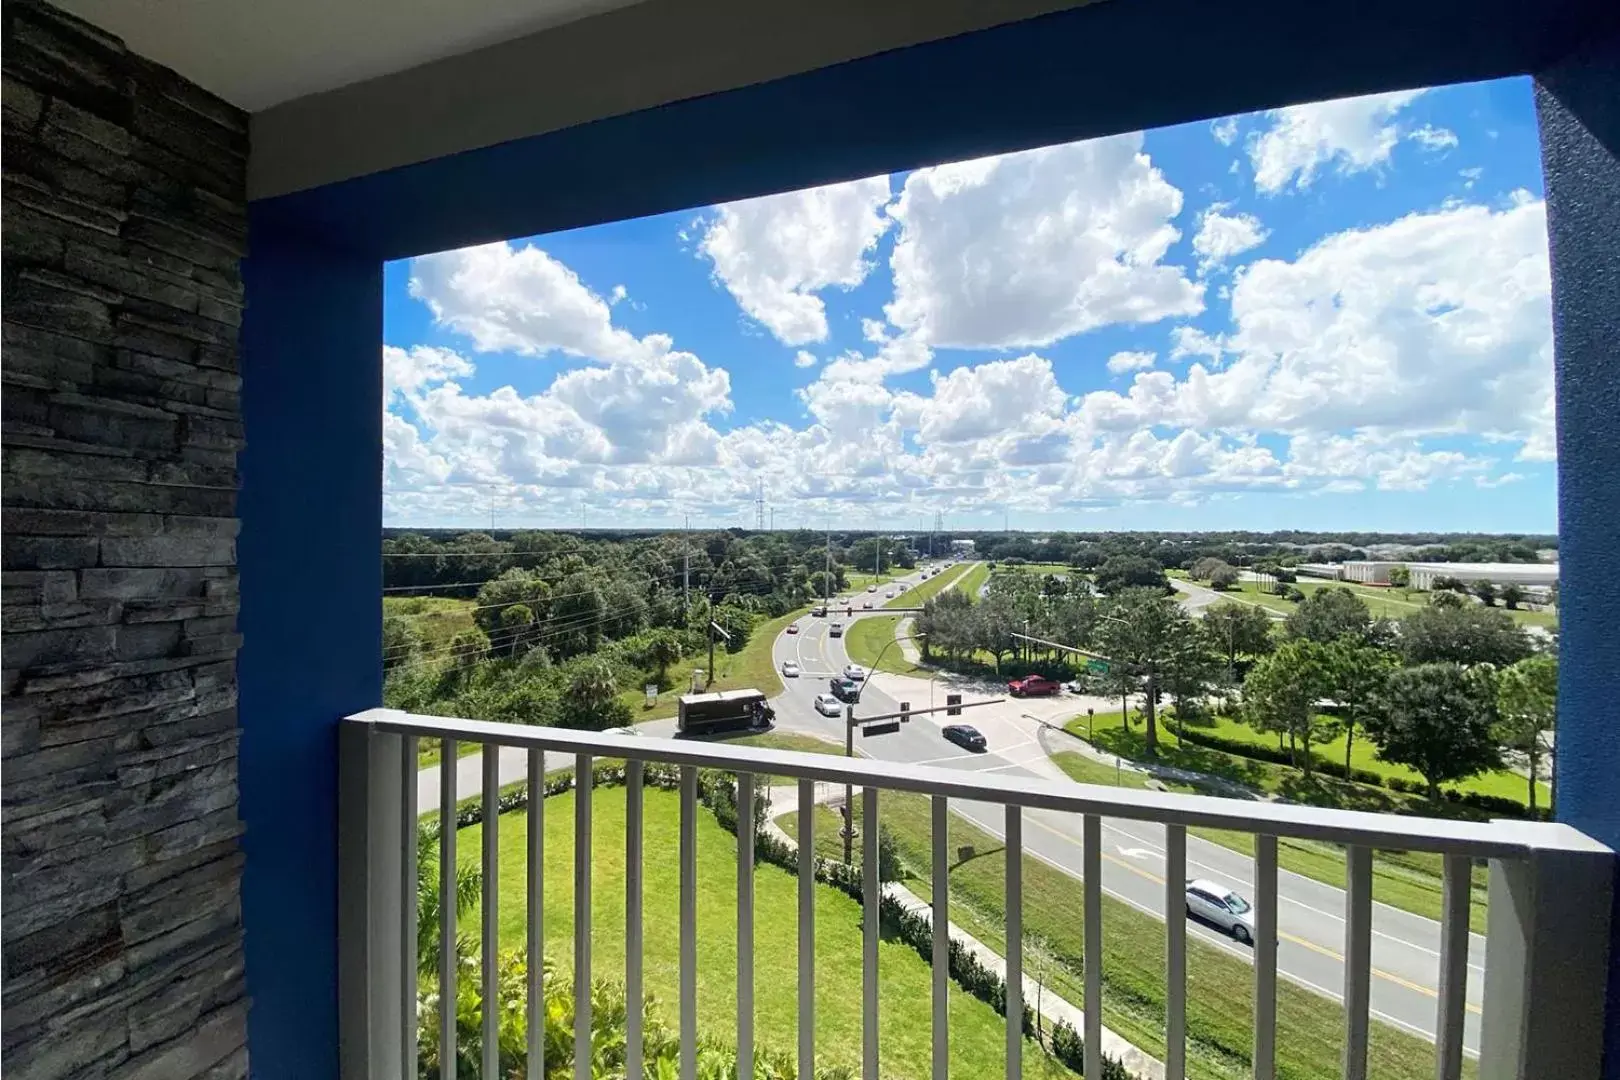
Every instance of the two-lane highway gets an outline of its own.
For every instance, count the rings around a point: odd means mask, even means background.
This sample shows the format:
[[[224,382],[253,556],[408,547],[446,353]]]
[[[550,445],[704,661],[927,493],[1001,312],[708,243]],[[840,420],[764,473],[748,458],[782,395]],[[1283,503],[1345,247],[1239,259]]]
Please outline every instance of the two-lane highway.
[[[920,716],[893,734],[855,740],[857,753],[882,759],[1026,777],[1051,777],[1039,725],[1019,716],[1017,707],[990,706],[960,717],[984,731],[991,745],[987,753],[971,754],[942,739],[943,714]],[[1375,1018],[1431,1039],[1436,1027],[1440,929],[1436,922],[1384,905],[1374,905],[1371,1006]],[[1338,1001],[1343,988],[1345,892],[1300,875],[1279,873],[1279,975]],[[799,633],[781,635],[775,646],[776,663],[794,659],[803,671],[776,701],[779,724],[843,739],[843,719],[821,715],[813,707],[814,698],[849,661],[842,641],[827,634],[829,619],[799,619]],[[1110,895],[1156,918],[1164,918],[1164,828],[1154,823],[1105,818],[1102,837],[1103,887]],[[1083,865],[1082,826],[1079,816],[1042,811],[1027,812],[1024,843],[1028,853],[1077,878]],[[1211,879],[1252,898],[1253,864],[1247,856],[1197,837],[1188,837],[1188,876]],[[913,708],[926,707],[930,686],[925,680],[879,675],[863,693],[857,716],[898,711],[897,694],[909,699]],[[1477,1053],[1479,1009],[1483,984],[1484,938],[1471,936],[1465,1046]],[[998,805],[963,803],[952,809],[985,831],[999,837],[1002,811]],[[1208,926],[1189,922],[1189,930],[1200,939],[1248,962],[1252,951]],[[855,619],[882,614],[880,608],[866,613],[857,607]]]

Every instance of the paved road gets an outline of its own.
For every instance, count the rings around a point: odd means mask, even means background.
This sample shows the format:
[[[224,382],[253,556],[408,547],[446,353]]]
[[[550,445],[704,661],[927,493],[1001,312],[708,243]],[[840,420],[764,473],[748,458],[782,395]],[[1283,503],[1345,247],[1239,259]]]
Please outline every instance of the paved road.
[[[939,732],[945,718],[919,717],[892,735],[857,740],[857,752],[878,758],[1018,776],[1052,777],[1054,768],[1047,759],[1042,726],[1017,714],[1031,703],[986,708],[969,718],[989,739],[991,752],[971,755],[944,741]],[[1436,1027],[1439,924],[1385,905],[1375,905],[1371,1002],[1376,1018],[1431,1039]],[[1343,986],[1344,891],[1284,871],[1279,874],[1279,974],[1337,1001]],[[825,691],[829,677],[849,662],[841,640],[826,636],[826,621],[805,617],[799,633],[778,638],[775,661],[795,659],[805,671],[777,701],[778,724],[842,738],[842,719],[823,717],[812,708],[814,695]],[[1104,890],[1156,918],[1163,918],[1163,829],[1151,823],[1104,819]],[[1078,879],[1082,861],[1081,820],[1071,815],[1037,811],[1026,814],[1025,845],[1030,853]],[[1219,845],[1188,837],[1188,874],[1215,880],[1252,898],[1252,860]],[[930,687],[924,680],[878,675],[863,696],[859,713],[896,712],[896,695],[905,695],[916,709],[926,706]],[[1476,934],[1470,940],[1470,977],[1465,1045],[1478,1051],[1478,1009],[1483,987],[1484,939]],[[1003,810],[997,805],[963,804],[955,811],[999,838]],[[1251,951],[1209,927],[1194,923],[1188,929],[1202,940],[1248,961]]]

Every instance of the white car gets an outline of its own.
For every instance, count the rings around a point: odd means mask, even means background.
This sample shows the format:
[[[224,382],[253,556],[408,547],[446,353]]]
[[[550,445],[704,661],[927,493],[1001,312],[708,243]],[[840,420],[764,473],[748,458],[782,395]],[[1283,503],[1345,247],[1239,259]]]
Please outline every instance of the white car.
[[[1245,944],[1252,944],[1255,936],[1254,912],[1248,901],[1236,893],[1208,880],[1194,878],[1186,883],[1186,905],[1188,915],[1212,924],[1229,933],[1238,941]]]
[[[785,677],[794,678],[800,676],[801,672],[800,666],[797,662],[790,660],[782,662],[781,673]]]
[[[875,593],[877,588],[876,585],[868,585],[866,591],[869,593]]]
[[[620,726],[602,730],[601,734],[618,735],[627,735],[634,736],[640,733],[631,727]]]
[[[815,699],[814,704],[815,709],[823,715],[836,717],[842,715],[843,705],[833,694],[818,694]]]
[[[893,590],[889,590],[885,592],[885,598],[888,599],[893,598],[896,594]]]
[[[864,681],[867,677],[868,673],[866,669],[858,664],[850,663],[844,668],[842,673],[844,677],[853,681]]]

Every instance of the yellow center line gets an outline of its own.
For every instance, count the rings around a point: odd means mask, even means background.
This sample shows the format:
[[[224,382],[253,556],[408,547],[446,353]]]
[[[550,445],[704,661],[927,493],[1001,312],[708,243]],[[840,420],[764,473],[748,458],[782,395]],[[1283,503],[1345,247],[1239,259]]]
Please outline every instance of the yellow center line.
[[[1433,998],[1438,998],[1437,991],[1376,967],[1370,967],[1370,975]],[[1130,861],[1122,859],[1105,851],[1100,853],[1102,859],[1121,867],[1161,886],[1165,884],[1164,878]],[[1343,964],[1343,955],[1330,948],[1279,930],[1278,938],[1304,947]],[[1079,844],[1072,837],[1038,818],[1030,817],[1030,821],[1037,826],[1068,842]],[[1471,1002],[1465,1006],[1470,1013],[1481,1014],[1481,1008]]]

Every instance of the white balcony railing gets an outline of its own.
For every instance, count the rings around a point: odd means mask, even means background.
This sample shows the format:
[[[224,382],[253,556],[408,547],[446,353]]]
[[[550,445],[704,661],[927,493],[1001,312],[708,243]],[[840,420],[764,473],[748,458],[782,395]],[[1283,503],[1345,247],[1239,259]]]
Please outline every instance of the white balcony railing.
[[[1005,807],[1006,1077],[1018,1080],[1022,1070],[1022,825],[1026,810],[1059,811],[1082,817],[1085,1076],[1101,1077],[1102,963],[1101,819],[1154,822],[1165,826],[1166,1077],[1179,1080],[1185,1069],[1186,935],[1186,828],[1201,825],[1255,835],[1254,1077],[1269,1080],[1276,1072],[1278,838],[1303,838],[1345,846],[1348,872],[1344,951],[1344,1078],[1367,1080],[1372,921],[1372,851],[1392,849],[1445,855],[1435,1076],[1455,1080],[1463,1071],[1471,861],[1489,859],[1489,907],[1479,1066],[1481,1080],[1595,1080],[1600,1071],[1614,853],[1569,826],[1512,821],[1482,824],[1159,793],[711,743],[497,724],[374,710],[343,720],[340,735],[339,931],[341,1063],[345,1080],[399,1080],[417,1072],[416,927],[417,745],[421,739],[443,739],[443,762],[456,762],[455,741],[482,743],[483,881],[497,882],[499,750],[524,749],[531,791],[543,787],[547,752],[570,757],[583,793],[588,794],[594,760],[626,760],[626,904],[627,1076],[641,1074],[643,779],[645,765],[659,763],[679,769],[679,1076],[693,1080],[697,1067],[697,773],[704,768],[737,773],[741,821],[753,821],[753,775],[797,777],[801,807],[812,806],[818,781],[862,788],[863,902],[870,912],[879,903],[877,828],[882,790],[929,795],[933,812],[933,1077],[946,1077],[948,906],[944,828],[950,799]],[[575,799],[573,970],[576,1003],[573,1052],[575,1080],[591,1080],[591,797]],[[750,828],[737,829],[737,1075],[751,1074],[754,1023],[754,850]],[[798,1076],[813,1077],[815,950],[812,814],[801,814],[798,887]],[[530,1047],[541,1046],[544,798],[527,804],[528,1030]],[[862,1074],[878,1078],[878,918],[863,919]],[[497,888],[483,889],[482,1000],[496,999]],[[440,904],[440,996],[454,1000],[457,905]],[[455,895],[456,829],[440,831],[441,897]],[[455,767],[440,769],[440,815],[453,821],[458,798]],[[484,1010],[483,1077],[495,1078],[496,1010]],[[455,1010],[442,1008],[441,1048],[456,1045]],[[444,1080],[453,1080],[455,1054],[442,1053]],[[529,1054],[529,1077],[543,1076],[539,1053]]]

